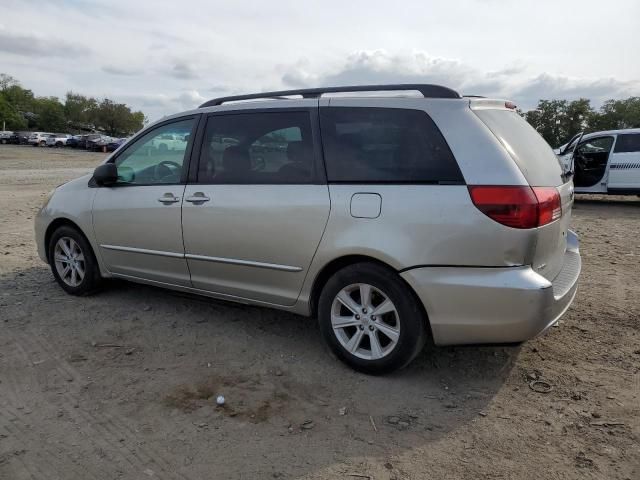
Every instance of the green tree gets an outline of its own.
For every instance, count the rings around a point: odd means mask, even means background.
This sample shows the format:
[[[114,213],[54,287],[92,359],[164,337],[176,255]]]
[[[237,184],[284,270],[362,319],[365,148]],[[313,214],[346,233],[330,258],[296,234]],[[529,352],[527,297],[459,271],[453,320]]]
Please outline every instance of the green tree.
[[[64,107],[64,111],[66,119],[69,123],[77,128],[84,127],[90,124],[94,124],[96,119],[98,107],[98,103],[95,98],[73,93],[71,91],[66,94],[66,97]]]
[[[594,117],[595,113],[592,108],[588,99],[581,98],[570,102],[566,100],[540,100],[536,109],[525,113],[525,118],[547,141],[550,145],[555,146],[561,145],[578,132],[589,128]]]
[[[19,84],[18,80],[8,74],[0,73],[0,93],[4,93],[7,89],[13,86],[18,86]]]
[[[120,104],[108,99],[104,99],[98,106],[96,112],[96,121],[97,125],[103,128],[108,134],[113,136],[122,134],[126,135],[134,132],[142,128],[145,119],[143,112],[133,112],[124,104]]]
[[[5,129],[12,130],[19,130],[27,128],[27,120],[0,94],[0,130],[2,127],[4,122]]]
[[[37,128],[45,131],[58,132],[65,130],[67,125],[64,113],[64,107],[57,97],[40,97],[35,99],[35,112],[37,115]]]
[[[594,131],[603,130],[634,128],[640,128],[640,97],[632,97],[622,100],[609,100],[604,103],[596,116],[594,117],[590,126]]]

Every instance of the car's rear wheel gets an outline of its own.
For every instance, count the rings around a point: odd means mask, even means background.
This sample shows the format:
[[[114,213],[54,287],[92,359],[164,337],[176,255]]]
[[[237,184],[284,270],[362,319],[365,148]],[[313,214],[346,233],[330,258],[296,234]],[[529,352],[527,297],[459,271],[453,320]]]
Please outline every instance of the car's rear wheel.
[[[356,370],[372,374],[383,374],[402,368],[412,361],[423,347],[427,337],[427,320],[418,300],[410,289],[395,272],[383,266],[371,263],[359,263],[344,268],[333,275],[326,284],[320,296],[318,307],[318,320],[323,337],[335,355],[344,362]]]
[[[85,295],[94,291],[100,286],[101,278],[97,262],[90,245],[83,235],[74,228],[69,226],[63,226],[54,231],[50,239],[48,251],[50,264],[54,277],[60,286],[68,293],[75,295]]]

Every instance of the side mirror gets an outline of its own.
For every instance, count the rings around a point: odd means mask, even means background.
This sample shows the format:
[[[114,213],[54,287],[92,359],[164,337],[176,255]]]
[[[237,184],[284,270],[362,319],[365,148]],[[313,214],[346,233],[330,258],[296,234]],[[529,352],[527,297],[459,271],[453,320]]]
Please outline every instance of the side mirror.
[[[97,167],[94,171],[93,177],[97,184],[101,186],[107,186],[117,183],[118,177],[117,166],[113,163],[106,163]]]

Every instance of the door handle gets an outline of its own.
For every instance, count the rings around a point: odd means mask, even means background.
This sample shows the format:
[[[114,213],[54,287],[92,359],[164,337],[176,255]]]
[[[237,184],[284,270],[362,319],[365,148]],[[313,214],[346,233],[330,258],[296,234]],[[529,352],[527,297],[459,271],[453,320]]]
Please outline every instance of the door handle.
[[[180,197],[177,197],[172,194],[173,193],[167,192],[162,197],[158,198],[158,201],[166,205],[172,204],[180,201]]]
[[[210,197],[206,196],[203,192],[195,192],[193,195],[185,198],[185,201],[196,204],[201,204],[209,201]]]

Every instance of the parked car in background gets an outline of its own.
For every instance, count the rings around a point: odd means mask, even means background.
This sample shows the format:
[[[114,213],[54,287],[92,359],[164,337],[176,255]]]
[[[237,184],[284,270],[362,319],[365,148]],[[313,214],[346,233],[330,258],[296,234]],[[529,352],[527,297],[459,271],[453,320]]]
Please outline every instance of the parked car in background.
[[[9,131],[0,131],[0,144],[5,144],[9,143],[11,137],[14,133],[15,132]]]
[[[106,151],[107,145],[114,139],[108,136],[101,135],[97,138],[91,139],[87,141],[87,150],[92,151]]]
[[[81,136],[79,135],[75,135],[68,139],[67,140],[66,145],[67,147],[76,148],[77,146],[77,144]]]
[[[9,138],[9,142],[8,143],[19,145],[24,145],[28,144],[28,139],[31,134],[31,132],[27,131],[17,131],[19,132],[14,132],[14,134]]]
[[[54,134],[47,137],[46,145],[50,147],[61,147],[66,146],[67,141],[72,137],[70,134]]]
[[[109,152],[113,152],[128,140],[128,138],[118,138],[120,139],[115,139],[108,143],[107,146],[107,151]]]
[[[624,129],[617,130],[594,132],[583,135],[576,135],[566,144],[556,150],[557,155],[565,170],[570,170],[573,166],[575,191],[577,193],[640,195],[640,129]]]
[[[32,132],[29,136],[28,143],[34,146],[42,146],[42,147],[46,146],[46,142],[48,137],[55,134],[48,132]]]
[[[88,147],[89,142],[95,141],[96,140],[103,136],[99,134],[88,134],[86,135],[82,135],[78,141],[77,144],[77,148],[87,149]]]
[[[517,112],[510,101],[463,97],[449,88],[433,85],[384,85],[272,92],[211,100],[193,110],[170,116],[143,129],[91,173],[58,187],[48,197],[34,220],[39,257],[50,265],[55,280],[68,294],[83,295],[97,289],[102,278],[112,277],[318,317],[321,334],[338,357],[357,370],[381,374],[407,365],[421,350],[430,334],[439,345],[522,342],[544,332],[564,314],[575,297],[581,265],[577,236],[569,229],[574,187],[546,142]],[[367,96],[370,91],[418,90],[422,97]],[[349,96],[321,98],[324,93],[349,92]],[[170,139],[174,148],[157,148]]]
[[[185,149],[188,138],[188,135],[166,134],[154,140],[151,146],[161,151],[168,151],[179,150],[181,151]]]

